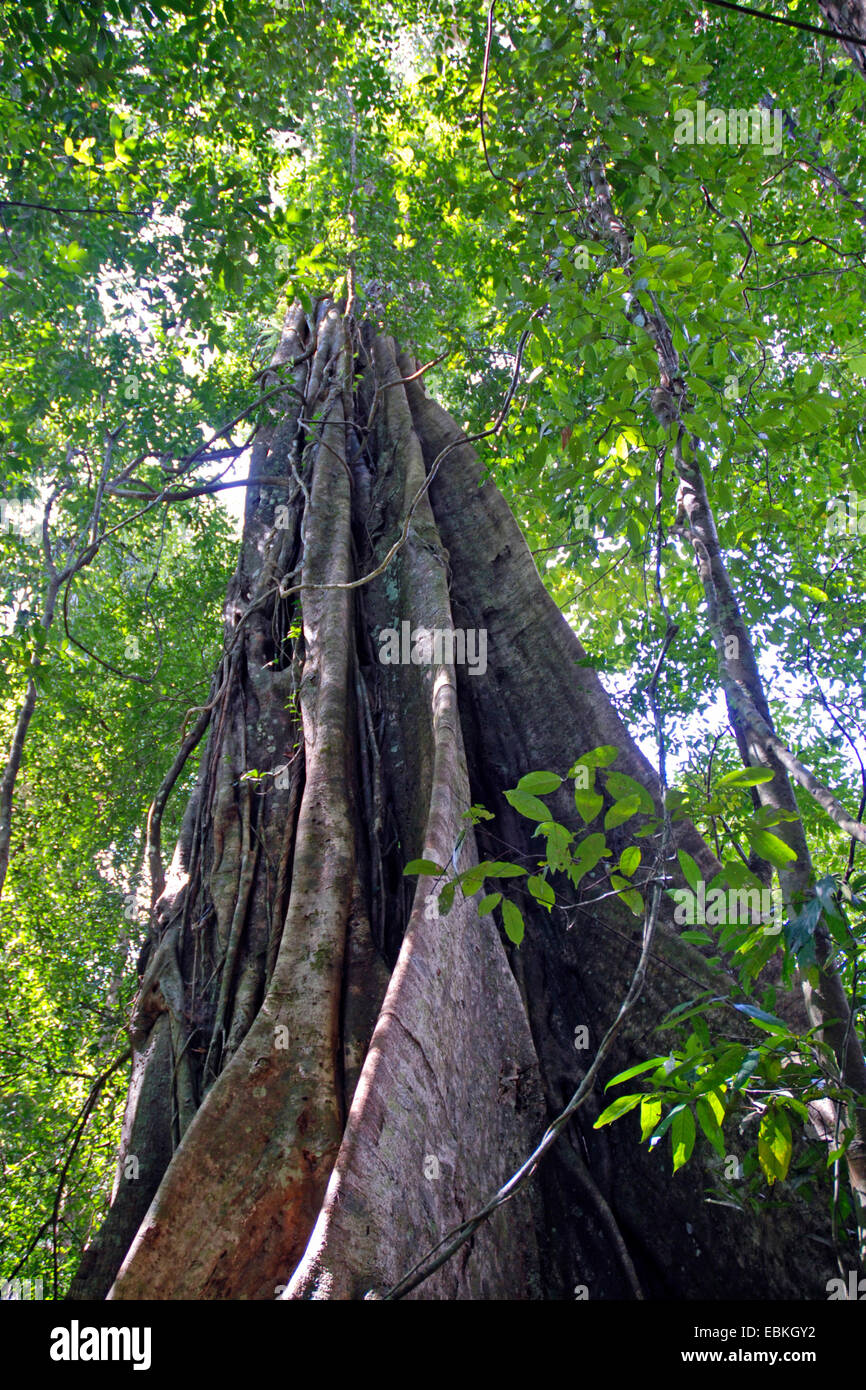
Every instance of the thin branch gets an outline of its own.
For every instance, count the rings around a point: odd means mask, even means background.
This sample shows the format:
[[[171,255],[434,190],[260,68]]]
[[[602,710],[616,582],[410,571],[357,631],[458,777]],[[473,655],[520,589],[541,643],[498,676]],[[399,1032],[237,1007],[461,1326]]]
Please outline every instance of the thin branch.
[[[703,3],[737,12],[752,17],[758,17],[768,22],[782,25],[821,36],[833,38],[861,46],[866,46],[866,39],[842,32],[833,28],[816,26],[802,21],[798,21],[742,5],[731,0],[703,0]]]
[[[813,798],[842,830],[852,838],[866,845],[866,825],[852,818],[830,790],[814,776],[804,764],[799,761],[786,745],[772,730],[757,709],[748,693],[741,684],[722,671],[721,680],[727,695],[741,717],[748,725],[766,751],[773,753],[786,770]]]

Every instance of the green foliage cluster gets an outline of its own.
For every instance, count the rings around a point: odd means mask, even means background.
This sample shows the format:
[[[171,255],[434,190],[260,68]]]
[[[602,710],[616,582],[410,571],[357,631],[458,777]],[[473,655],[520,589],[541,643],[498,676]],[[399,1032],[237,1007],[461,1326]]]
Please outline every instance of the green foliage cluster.
[[[768,1186],[787,1178],[794,1150],[790,1115],[808,1123],[810,1101],[836,1102],[841,1117],[858,1098],[841,1082],[834,1051],[814,1027],[802,1035],[773,1014],[777,989],[760,984],[758,977],[772,955],[783,949],[782,983],[791,986],[795,969],[815,987],[819,985],[813,936],[822,919],[857,980],[866,955],[866,874],[849,882],[826,875],[802,910],[770,925],[780,913],[761,914],[762,898],[748,899],[748,890],[766,888],[755,869],[785,868],[793,856],[788,846],[767,827],[788,817],[763,807],[755,814],[748,792],[773,775],[765,770],[739,768],[718,778],[710,798],[672,787],[665,796],[665,814],[670,822],[722,818],[734,844],[745,840],[753,852],[749,861],[738,846],[706,886],[695,860],[681,847],[676,856],[686,887],[671,887],[672,875],[656,878],[663,863],[663,824],[646,789],[628,775],[609,769],[619,756],[616,747],[603,745],[580,756],[564,778],[549,770],[526,773],[504,799],[533,825],[544,846],[538,861],[484,860],[461,871],[456,866],[460,840],[447,867],[422,858],[409,861],[403,873],[431,877],[435,915],[447,922],[458,888],[464,900],[483,893],[476,905],[480,916],[500,908],[505,935],[518,948],[525,935],[524,915],[512,894],[524,878],[523,904],[533,899],[547,911],[589,919],[593,905],[615,895],[639,921],[649,910],[648,888],[659,880],[683,914],[674,920],[706,923],[698,930],[680,932],[681,938],[702,948],[708,964],[719,968],[729,988],[721,995],[706,989],[672,1009],[654,1031],[671,1034],[679,1044],[610,1078],[606,1090],[642,1075],[652,1089],[620,1095],[599,1115],[594,1128],[601,1128],[640,1108],[640,1139],[654,1146],[670,1131],[674,1173],[691,1158],[699,1129],[720,1159],[717,1197],[742,1208],[761,1200],[754,1178],[762,1174]],[[806,1187],[819,1165],[837,1165],[855,1135],[840,1117],[835,1143],[801,1147],[794,1188]],[[553,818],[541,798],[559,791],[567,779],[573,781],[574,804],[588,831],[579,837]],[[617,854],[606,836],[638,816],[640,824]],[[834,1217],[844,1222],[853,1214],[849,1195],[843,1187],[834,1193]],[[474,826],[494,818],[484,806],[472,806],[465,819]],[[511,881],[511,899],[499,887],[486,893],[486,880]],[[743,1017],[764,1036],[743,1042]],[[753,1144],[740,1138],[750,1121],[755,1119]],[[601,829],[590,830],[607,803]],[[740,1015],[735,1028],[725,1031],[725,1021]],[[709,1016],[723,1021],[711,1033]]]

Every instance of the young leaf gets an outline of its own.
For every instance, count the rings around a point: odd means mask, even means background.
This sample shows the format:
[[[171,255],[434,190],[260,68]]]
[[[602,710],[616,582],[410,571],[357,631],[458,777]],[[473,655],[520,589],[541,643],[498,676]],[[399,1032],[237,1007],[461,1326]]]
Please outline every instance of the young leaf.
[[[630,1111],[643,1102],[644,1094],[632,1094],[620,1097],[604,1110],[595,1122],[593,1128],[598,1129],[614,1121]]]
[[[614,1085],[619,1084],[633,1077],[651,1069],[658,1068],[666,1059],[660,1056],[658,1056],[629,1068],[613,1077],[605,1086],[605,1091]]]

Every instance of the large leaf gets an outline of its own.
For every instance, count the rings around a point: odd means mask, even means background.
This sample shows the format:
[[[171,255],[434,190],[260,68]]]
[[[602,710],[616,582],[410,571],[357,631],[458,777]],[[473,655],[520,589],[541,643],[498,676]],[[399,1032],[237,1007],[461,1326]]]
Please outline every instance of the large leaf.
[[[595,1122],[593,1128],[598,1129],[620,1118],[645,1100],[643,1094],[632,1094],[627,1096],[620,1097],[616,1100],[601,1113]]]
[[[517,791],[538,795],[548,794],[557,790],[562,785],[562,778],[553,773],[545,771],[537,771],[525,775],[518,780]]]
[[[518,790],[507,790],[505,794],[506,799],[522,816],[537,822],[544,822],[552,819],[550,809],[536,797],[526,792]]]
[[[790,1123],[783,1111],[770,1106],[764,1113],[760,1123],[758,1139],[758,1156],[760,1165],[768,1181],[772,1185],[778,1180],[782,1181],[786,1178],[792,1153],[792,1140]]]
[[[503,921],[506,934],[515,945],[521,945],[525,930],[523,917],[520,911],[514,903],[507,899],[502,902]]]
[[[748,836],[751,846],[760,857],[771,863],[774,867],[784,869],[797,859],[796,852],[778,837],[766,830],[758,829],[749,832]]]
[[[694,1116],[690,1108],[686,1106],[680,1109],[674,1118],[671,1127],[673,1158],[673,1171],[675,1172],[687,1162],[693,1150],[696,1136],[696,1129]]]

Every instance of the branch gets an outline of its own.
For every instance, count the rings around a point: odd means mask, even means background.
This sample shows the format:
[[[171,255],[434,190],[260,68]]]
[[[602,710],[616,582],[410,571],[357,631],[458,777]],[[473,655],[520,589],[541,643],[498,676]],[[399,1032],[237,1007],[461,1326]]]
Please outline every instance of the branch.
[[[723,671],[720,676],[725,691],[740,715],[767,751],[771,751],[790,774],[813,798],[842,830],[852,838],[866,845],[866,826],[852,818],[830,790],[813,775],[791,752],[785,743],[773,732],[755,706],[750,696],[740,684]]]
[[[84,208],[65,207],[41,203],[2,199],[0,203],[0,210],[7,208],[20,208],[47,211],[62,215],[73,215],[82,216],[91,215],[141,217],[146,216],[145,212],[122,210],[114,208],[108,209]]]
[[[736,3],[732,0],[703,0],[706,4],[730,10],[753,17],[761,18],[767,22],[779,24],[821,36],[830,37],[861,46],[866,46],[866,39],[828,27],[821,27],[783,17]]]
[[[189,756],[202,737],[210,721],[211,705],[204,707],[191,731],[186,737],[153,800],[148,813],[146,833],[146,852],[150,875],[152,904],[156,903],[165,886],[161,855],[161,828],[162,816],[170,794]]]

